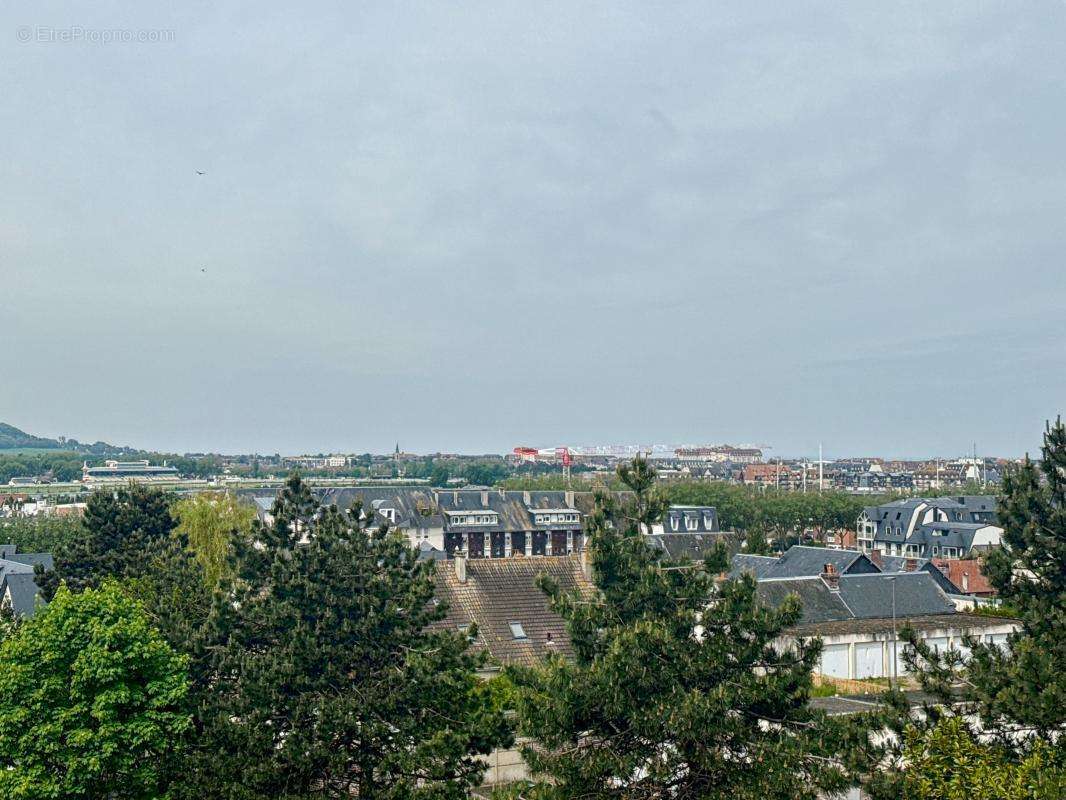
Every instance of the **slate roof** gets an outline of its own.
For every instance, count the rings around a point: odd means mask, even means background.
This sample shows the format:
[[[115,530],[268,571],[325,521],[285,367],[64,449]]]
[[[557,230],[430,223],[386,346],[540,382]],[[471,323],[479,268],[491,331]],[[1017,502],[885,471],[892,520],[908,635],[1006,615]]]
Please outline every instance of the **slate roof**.
[[[435,573],[438,600],[448,606],[446,619],[435,624],[455,631],[476,621],[479,633],[473,647],[486,650],[498,664],[531,665],[553,652],[572,658],[573,652],[563,619],[550,610],[547,596],[534,584],[537,576],[543,573],[554,579],[564,591],[592,591],[592,583],[583,575],[579,556],[556,556],[552,557],[523,557],[504,559],[468,559],[466,563],[466,582],[459,581],[453,561],[438,564]],[[519,622],[528,638],[516,640],[510,628],[510,622]]]
[[[33,574],[34,570],[33,564],[26,563],[8,558],[0,559],[0,578],[7,574]]]
[[[826,564],[833,564],[838,574],[875,573],[881,570],[863,553],[853,550],[838,550],[826,548],[796,545],[790,548],[778,558],[776,562],[765,574],[766,578],[818,576],[822,573]]]
[[[541,530],[548,529],[581,531],[583,516],[593,511],[594,497],[592,492],[543,491],[514,491],[495,489],[429,489],[422,487],[371,487],[331,487],[314,489],[315,496],[324,504],[334,504],[345,510],[357,500],[361,500],[366,510],[375,512],[377,521],[385,521],[384,509],[394,509],[393,526],[415,530],[438,529],[449,531],[508,532]],[[451,512],[491,511],[497,515],[497,524],[457,525],[448,518]],[[579,520],[536,525],[534,511],[549,510],[573,510],[579,514]],[[253,497],[261,511],[269,511],[277,492]]]
[[[866,575],[847,575],[840,578],[840,594],[855,618],[892,617],[892,583],[896,582],[896,618],[954,613],[956,607],[936,583],[932,576],[925,572],[906,572]]]
[[[910,572],[909,573],[840,575],[839,590],[834,591],[819,577],[783,578],[761,580],[757,585],[757,595],[764,603],[777,606],[791,593],[798,595],[803,607],[800,625],[862,619],[892,618],[892,578],[896,583],[896,616],[898,620],[922,616],[952,614],[956,611],[954,605],[928,572]]]
[[[11,609],[18,615],[32,615],[35,609],[35,600],[39,594],[34,577],[35,565],[41,564],[45,570],[53,569],[53,556],[48,553],[17,553],[16,545],[0,545],[0,600],[10,594]]]
[[[714,533],[678,533],[646,534],[645,539],[648,544],[663,551],[665,560],[674,561],[684,560],[701,561],[709,555],[719,543],[725,546],[727,553],[736,551],[740,544],[739,536],[731,532],[718,532]]]
[[[678,533],[682,532],[701,533],[712,533],[720,530],[718,516],[716,508],[712,506],[693,506],[671,505],[664,515],[663,526],[664,533]]]
[[[767,572],[775,566],[779,558],[775,556],[767,556],[751,554],[739,553],[732,557],[731,564],[730,577],[737,577],[741,574],[746,573],[751,574],[757,581],[765,577]]]
[[[869,557],[859,551],[795,545],[780,556],[759,556],[741,553],[733,556],[730,574],[733,578],[744,572],[752,574],[756,579],[812,577],[822,573],[826,564],[833,564],[838,574],[878,573],[880,569]]]
[[[54,559],[51,553],[12,553],[3,557],[6,560],[30,566],[32,572],[32,567],[38,564],[42,565],[45,571],[53,570],[54,566]]]
[[[757,583],[756,595],[760,601],[769,606],[778,606],[789,596],[793,594],[797,595],[802,605],[802,615],[799,624],[805,624],[854,619],[852,614],[841,598],[840,593],[830,591],[821,578],[801,578],[764,580]]]
[[[35,611],[39,594],[32,571],[17,573],[5,571],[0,581],[0,598],[10,602],[10,606],[13,612],[20,616],[32,616]]]
[[[428,541],[423,540],[418,543],[417,547],[419,560],[428,560],[439,561],[447,559],[447,554],[443,551],[436,548]]]

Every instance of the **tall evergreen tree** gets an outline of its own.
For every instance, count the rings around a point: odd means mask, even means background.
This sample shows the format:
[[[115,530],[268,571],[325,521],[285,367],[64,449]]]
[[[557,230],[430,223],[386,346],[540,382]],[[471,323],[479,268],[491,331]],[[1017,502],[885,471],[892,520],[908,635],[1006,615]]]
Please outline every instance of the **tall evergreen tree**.
[[[358,503],[347,511],[320,507],[305,484],[296,475],[289,480],[274,506],[272,525],[255,524],[250,540],[235,540],[232,568],[214,607],[203,652],[212,654],[209,690],[198,713],[201,745],[195,779],[185,789],[189,796],[224,796],[228,798],[461,798],[480,780],[483,767],[478,758],[509,738],[508,725],[475,674],[481,660],[468,651],[468,637],[434,626],[445,612],[433,603],[432,562],[420,562],[403,537],[368,524]]]
[[[132,483],[115,489],[99,489],[89,496],[79,535],[63,541],[54,554],[54,569],[46,571],[38,565],[36,581],[44,596],[49,600],[64,580],[72,591],[99,586],[108,578],[120,580],[139,577],[144,573],[147,552],[168,541],[176,524],[170,512],[168,495],[156,488]]]
[[[596,590],[590,595],[561,593],[556,585],[542,581],[556,611],[563,616],[574,644],[575,660],[553,657],[541,666],[509,670],[518,694],[519,733],[532,739],[523,752],[538,782],[518,790],[525,798],[648,798],[810,798],[848,786],[850,759],[872,747],[859,726],[827,719],[810,708],[811,671],[821,651],[818,642],[801,642],[795,649],[777,648],[774,641],[800,617],[797,601],[775,609],[757,603],[754,583],[748,576],[719,583],[715,578],[726,566],[725,552],[720,549],[701,563],[664,563],[642,536],[662,515],[666,504],[654,486],[654,471],[640,457],[618,471],[632,497],[620,502],[601,492],[587,527],[587,546]]]
[[[1018,468],[1007,471],[998,508],[999,523],[1004,529],[1002,547],[989,553],[983,568],[1004,604],[1017,614],[1021,630],[1009,636],[1005,646],[967,639],[968,659],[957,650],[939,654],[923,644],[912,630],[904,630],[902,635],[910,645],[903,658],[935,700],[915,716],[897,699],[900,715],[898,730],[912,745],[923,737],[934,743],[945,717],[993,759],[1019,765],[1037,748],[1061,770],[1066,768],[1066,494],[1066,428],[1060,420],[1046,428],[1040,461],[1036,463],[1027,458]],[[879,797],[894,797],[901,782],[914,779],[903,771],[879,771],[870,787]]]

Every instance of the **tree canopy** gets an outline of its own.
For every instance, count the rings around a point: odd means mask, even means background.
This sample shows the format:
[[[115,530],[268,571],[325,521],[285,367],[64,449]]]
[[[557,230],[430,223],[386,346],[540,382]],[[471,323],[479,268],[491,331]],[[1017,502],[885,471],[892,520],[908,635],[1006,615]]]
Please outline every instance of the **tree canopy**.
[[[189,719],[184,704],[186,693],[185,662],[150,625],[142,609],[112,582],[76,594],[61,586],[48,606],[23,623],[0,644],[0,795],[13,800],[58,800],[67,798],[147,800],[166,796]]]
[[[1040,462],[1025,460],[1021,466],[1006,473],[997,516],[1004,530],[1002,547],[990,552],[983,568],[1002,601],[1017,613],[1020,629],[1002,645],[967,638],[968,656],[957,650],[939,653],[924,644],[912,630],[905,629],[902,635],[910,646],[904,654],[908,667],[918,675],[923,688],[937,700],[916,716],[897,698],[901,719],[899,730],[910,748],[937,753],[945,746],[967,749],[969,759],[987,758],[991,772],[999,771],[1001,762],[1023,772],[1032,757],[1061,770],[1066,764],[1066,526],[1066,428],[1060,420],[1046,429]],[[871,785],[876,794],[887,798],[897,795],[900,785],[918,780],[921,767],[903,760],[897,770],[879,773]],[[951,797],[952,785],[929,786],[929,797]]]
[[[190,796],[213,795],[213,782],[223,781],[231,798],[462,798],[479,782],[483,767],[478,758],[509,738],[509,726],[475,676],[481,659],[468,651],[468,636],[435,626],[445,612],[433,603],[432,562],[420,562],[404,538],[383,528],[369,528],[359,504],[346,511],[320,507],[299,477],[290,478],[277,500],[270,527],[256,521],[250,537],[235,539],[230,570],[218,595],[207,630],[212,671],[200,721],[199,780],[207,785],[186,787]]]
[[[547,581],[541,583],[565,621],[577,655],[573,662],[555,656],[539,667],[510,669],[516,689],[520,735],[531,739],[523,751],[537,782],[519,790],[523,798],[810,798],[846,787],[850,783],[849,758],[872,747],[857,726],[827,720],[808,706],[812,669],[821,651],[818,642],[801,642],[793,649],[775,647],[775,640],[800,617],[798,603],[791,601],[776,610],[758,604],[750,577],[718,583],[715,576],[726,566],[721,549],[699,564],[662,562],[660,551],[647,547],[641,534],[662,516],[666,500],[654,486],[654,472],[642,458],[618,471],[632,497],[622,502],[602,492],[587,528],[587,546],[595,589],[591,596],[566,594]]]
[[[232,540],[236,537],[245,537],[249,535],[256,516],[254,506],[241,502],[230,492],[203,492],[179,500],[173,504],[172,513],[177,522],[177,532],[182,536],[202,567],[205,581],[209,587],[217,586],[228,563]]]
[[[170,498],[158,489],[132,483],[116,489],[100,489],[90,495],[81,524],[81,535],[60,543],[54,553],[54,569],[46,572],[38,566],[37,583],[46,599],[53,595],[62,581],[72,590],[98,586],[107,578],[123,579],[141,577],[146,567],[145,553],[153,547],[169,540],[176,523],[170,513]]]

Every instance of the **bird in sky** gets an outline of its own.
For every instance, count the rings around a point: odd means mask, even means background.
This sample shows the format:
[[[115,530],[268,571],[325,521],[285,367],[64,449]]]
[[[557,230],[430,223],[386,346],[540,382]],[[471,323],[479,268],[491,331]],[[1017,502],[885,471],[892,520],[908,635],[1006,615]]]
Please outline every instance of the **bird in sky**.
[[[196,173],[196,174],[201,176],[205,175],[205,172],[197,170]]]
[[[201,268],[201,272],[204,273],[206,273],[206,268]]]

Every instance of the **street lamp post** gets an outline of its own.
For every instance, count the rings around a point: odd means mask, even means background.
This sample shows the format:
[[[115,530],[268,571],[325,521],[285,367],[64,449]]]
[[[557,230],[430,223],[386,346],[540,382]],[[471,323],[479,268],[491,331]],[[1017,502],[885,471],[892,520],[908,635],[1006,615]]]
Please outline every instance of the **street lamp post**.
[[[897,666],[898,656],[898,641],[897,624],[896,601],[896,577],[892,576],[887,579],[891,583],[892,589],[892,618],[893,640],[891,656],[892,656],[892,683],[895,688],[898,688],[898,670]]]

